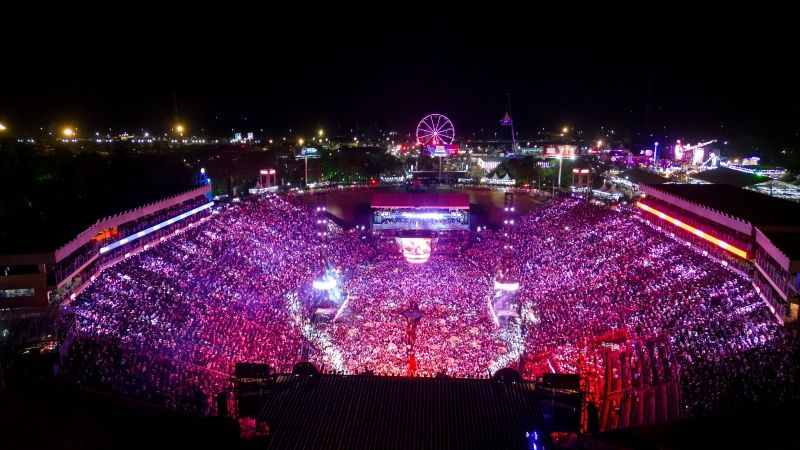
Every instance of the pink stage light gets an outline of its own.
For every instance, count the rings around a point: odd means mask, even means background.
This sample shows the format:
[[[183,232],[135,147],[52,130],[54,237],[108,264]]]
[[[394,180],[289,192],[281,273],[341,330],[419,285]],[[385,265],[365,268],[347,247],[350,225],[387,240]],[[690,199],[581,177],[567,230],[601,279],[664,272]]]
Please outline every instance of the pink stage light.
[[[703,239],[716,245],[723,249],[728,251],[744,259],[747,259],[747,252],[702,231],[668,215],[662,212],[640,202],[636,202],[636,206],[687,231],[688,231]]]
[[[496,290],[507,291],[517,291],[519,288],[519,283],[517,282],[501,282],[495,281],[494,284],[494,289]]]

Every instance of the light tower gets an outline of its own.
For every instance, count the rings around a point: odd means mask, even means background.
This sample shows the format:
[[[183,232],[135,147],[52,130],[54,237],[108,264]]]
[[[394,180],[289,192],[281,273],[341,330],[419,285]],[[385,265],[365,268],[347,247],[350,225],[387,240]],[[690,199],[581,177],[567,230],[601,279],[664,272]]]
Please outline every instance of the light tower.
[[[657,172],[658,168],[658,147],[659,143],[656,141],[654,144],[654,156],[653,154],[654,161],[654,165],[656,169]]]
[[[507,110],[504,116],[500,121],[500,126],[510,126],[511,130],[512,140],[512,152],[516,153],[516,144],[514,128],[513,124],[513,120],[511,117],[511,112],[510,93],[507,93]]]

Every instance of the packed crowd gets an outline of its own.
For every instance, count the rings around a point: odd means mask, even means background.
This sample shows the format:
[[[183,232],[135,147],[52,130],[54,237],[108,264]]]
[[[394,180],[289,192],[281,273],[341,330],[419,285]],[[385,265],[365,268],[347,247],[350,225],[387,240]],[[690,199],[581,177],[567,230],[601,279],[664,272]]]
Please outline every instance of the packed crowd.
[[[749,402],[798,398],[798,341],[795,335],[778,325],[745,278],[660,231],[631,213],[590,206],[572,199],[555,199],[496,231],[480,231],[469,249],[449,255],[434,254],[425,264],[409,265],[397,251],[376,251],[362,230],[344,230],[329,222],[319,222],[325,214],[290,197],[267,196],[225,207],[201,224],[101,273],[91,286],[74,302],[80,334],[107,345],[95,345],[73,351],[67,373],[76,382],[148,399],[157,394],[188,410],[155,379],[166,374],[145,361],[173,361],[209,375],[184,378],[189,385],[176,392],[202,392],[207,400],[218,386],[208,381],[229,373],[235,361],[266,362],[281,373],[305,356],[325,370],[347,373],[405,374],[409,363],[407,322],[403,314],[414,301],[423,313],[415,329],[413,350],[417,374],[480,377],[505,366],[519,367],[534,355],[546,355],[535,371],[577,372],[585,369],[600,336],[622,329],[635,340],[667,335],[673,355],[636,366],[654,368],[639,375],[652,383],[677,373],[681,381],[686,415],[729,408]],[[341,275],[341,304],[326,320],[316,315],[308,284],[333,266]],[[510,314],[496,317],[493,281],[520,282],[515,297],[501,302]],[[97,367],[119,360],[114,347],[141,355],[124,359],[114,371]],[[137,376],[141,382],[124,381]]]
[[[523,344],[528,354],[540,354],[557,349],[574,349],[571,344],[584,343],[577,349],[588,359],[594,337],[622,328],[636,338],[645,338],[667,334],[670,338],[680,366],[685,413],[689,414],[726,409],[748,402],[797,398],[800,391],[793,385],[798,376],[798,341],[795,334],[778,324],[752,288],[749,280],[682,242],[669,237],[635,215],[587,205],[574,199],[558,199],[494,234],[489,232],[467,253],[493,270],[502,270],[520,282],[519,298],[523,301],[523,316],[529,323]],[[574,356],[565,369],[575,369],[579,357]]]
[[[320,324],[319,328],[328,332],[337,344],[345,360],[344,372],[355,373],[371,370],[375,373],[398,375],[406,373],[406,350],[407,340],[405,312],[414,301],[423,315],[416,329],[414,348],[417,363],[416,374],[432,376],[439,372],[458,377],[486,375],[486,370],[499,352],[505,352],[504,345],[491,318],[488,301],[492,293],[491,279],[480,267],[464,257],[434,255],[424,264],[409,264],[398,254],[359,267],[344,283],[341,289],[348,299],[339,316],[334,322]],[[319,364],[330,367],[329,358],[324,358]]]
[[[273,195],[233,206],[197,226],[102,272],[71,306],[78,314],[78,330],[81,335],[146,354],[183,362],[215,374],[229,374],[233,363],[241,361],[267,363],[279,371],[288,371],[300,358],[301,336],[284,307],[283,293],[309,281],[329,264],[340,266],[353,265],[369,257],[372,250],[359,239],[328,222],[325,236],[318,235],[319,220],[305,208]],[[104,364],[105,358],[73,360],[67,375],[79,383],[96,378],[97,366]],[[103,375],[110,390],[125,382],[112,377],[140,373],[144,385],[157,384],[158,373],[137,372],[131,364],[129,370],[121,369]],[[79,350],[69,353],[74,356],[81,354]]]

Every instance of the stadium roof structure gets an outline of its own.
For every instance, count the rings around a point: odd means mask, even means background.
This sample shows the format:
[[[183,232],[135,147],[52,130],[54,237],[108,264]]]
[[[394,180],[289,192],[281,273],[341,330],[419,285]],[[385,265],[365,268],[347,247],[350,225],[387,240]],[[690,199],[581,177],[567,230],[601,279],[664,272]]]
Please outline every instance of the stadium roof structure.
[[[377,192],[372,195],[371,208],[448,208],[469,209],[469,194],[465,193],[387,193]]]
[[[527,381],[500,381],[485,379],[383,377],[368,375],[322,375],[278,375],[273,393],[267,400],[258,420],[268,424],[270,435],[268,449],[365,448],[417,448],[462,449],[466,448],[527,449],[529,445],[526,433],[545,435],[543,415],[537,403],[534,383]]]
[[[632,183],[640,185],[643,184],[663,184],[668,182],[668,179],[639,168],[633,168],[622,172],[615,177],[625,179]]]
[[[54,251],[103,218],[121,214],[191,190],[194,186],[186,184],[145,185],[133,186],[107,186],[87,191],[84,197],[67,200],[54,193],[53,197],[59,200],[43,204],[38,215],[30,215],[12,220],[0,221],[0,254],[31,253],[46,253]]]
[[[662,184],[660,185],[645,185],[643,190],[648,194],[666,201],[678,201],[696,205],[748,223],[752,226],[772,226],[791,227],[800,226],[800,203],[785,200],[725,184]]]
[[[721,167],[700,172],[691,176],[691,178],[708,183],[729,185],[737,187],[746,187],[769,181],[770,178],[758,175],[743,172],[725,167]]]

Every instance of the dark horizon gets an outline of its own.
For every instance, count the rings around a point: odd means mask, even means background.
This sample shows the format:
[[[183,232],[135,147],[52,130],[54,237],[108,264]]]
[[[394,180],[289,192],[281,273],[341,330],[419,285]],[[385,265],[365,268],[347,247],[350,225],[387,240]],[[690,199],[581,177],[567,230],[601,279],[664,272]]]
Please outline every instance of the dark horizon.
[[[434,34],[398,23],[329,26],[322,29],[317,23],[293,29],[283,25],[229,32],[222,28],[198,37],[200,30],[165,24],[151,31],[108,24],[73,30],[63,51],[39,42],[12,49],[0,82],[14,88],[0,90],[0,121],[19,134],[34,134],[40,127],[57,129],[69,123],[85,133],[100,131],[166,131],[178,119],[193,131],[214,135],[253,132],[309,134],[321,127],[330,135],[350,133],[351,128],[392,130],[403,134],[412,132],[421,116],[436,111],[452,118],[459,139],[475,133],[508,133],[497,125],[506,108],[506,93],[511,93],[516,130],[522,138],[531,138],[541,129],[553,130],[565,125],[585,131],[590,139],[603,126],[627,135],[635,142],[649,142],[649,134],[688,138],[754,136],[778,145],[796,145],[800,139],[800,91],[786,65],[788,38],[754,29],[744,33],[737,26],[658,23],[648,26],[629,18],[630,29],[586,29],[575,23],[566,34],[535,24],[507,29],[501,26],[440,26]]]

